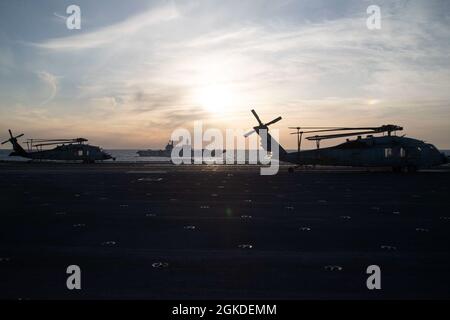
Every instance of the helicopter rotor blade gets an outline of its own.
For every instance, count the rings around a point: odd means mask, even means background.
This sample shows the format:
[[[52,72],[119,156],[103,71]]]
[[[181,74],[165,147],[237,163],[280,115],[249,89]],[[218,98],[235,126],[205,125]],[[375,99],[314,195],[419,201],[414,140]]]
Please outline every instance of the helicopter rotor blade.
[[[277,122],[283,119],[282,118],[280,115],[279,117],[278,117],[275,119],[265,124],[265,126],[268,126]]]
[[[311,133],[324,132],[333,131],[337,131],[333,129],[324,129],[326,130],[321,130],[305,131],[299,131],[291,133],[292,134],[301,134],[305,133],[306,134]]]
[[[336,131],[345,130],[374,130],[382,127],[328,127],[324,126],[326,127],[289,127],[289,129],[301,129],[308,130],[315,129],[313,130],[321,129],[336,130]]]
[[[36,142],[46,142],[63,141],[70,141],[73,139],[28,139],[28,140]]]
[[[66,143],[64,142],[47,142],[49,143],[44,143],[34,144],[34,147],[38,147],[52,145],[57,145]],[[68,141],[66,142],[70,142],[72,141]]]
[[[343,137],[347,137],[351,136],[367,134],[375,133],[377,132],[372,130],[370,131],[365,131],[349,133],[332,134],[328,135],[318,135],[307,137],[306,138],[306,139],[311,141],[312,139],[313,141],[322,140],[331,139]]]
[[[249,136],[255,132],[262,129],[268,129],[268,126],[282,120],[282,117],[280,116],[265,124],[263,123],[259,117],[254,109],[250,110],[258,122],[259,124],[259,125],[254,127],[253,130],[250,131],[245,134],[244,133],[244,137],[248,137]]]
[[[303,132],[307,134],[310,133],[329,132],[340,131],[351,131],[358,130],[360,129],[350,128],[340,128],[338,129],[329,129],[317,130],[305,131]],[[367,130],[373,130],[368,128],[367,128]]]
[[[263,124],[259,117],[254,109],[251,110],[251,111],[254,116],[257,120],[260,126],[264,125]]]
[[[87,141],[87,139],[81,138],[74,138],[70,139],[27,139],[29,140],[33,140],[35,142],[57,142],[59,141],[64,142],[81,141]]]
[[[73,138],[71,139],[28,139],[28,141],[32,143],[34,147],[39,147],[51,145],[65,144],[68,143],[70,144],[75,143],[81,143],[86,142],[89,140],[85,138]]]
[[[23,133],[18,135],[14,137],[11,130],[10,129],[8,130],[11,137],[11,138],[1,143],[2,145],[12,141],[14,139],[16,139],[22,137],[24,134]]]
[[[252,134],[256,132],[257,131],[253,129],[253,130],[250,131],[245,134],[244,135],[245,139],[246,138]]]

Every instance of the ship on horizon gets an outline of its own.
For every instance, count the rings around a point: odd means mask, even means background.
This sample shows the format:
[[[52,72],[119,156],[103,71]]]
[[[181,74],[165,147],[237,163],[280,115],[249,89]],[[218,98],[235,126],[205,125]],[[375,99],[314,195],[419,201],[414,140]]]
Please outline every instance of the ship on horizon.
[[[170,139],[164,149],[154,150],[155,149],[139,150],[136,153],[141,157],[171,157],[171,154],[174,147],[174,141]],[[187,148],[191,150],[191,157],[195,156],[194,155],[194,150],[191,145],[186,145],[189,147]],[[180,152],[180,156],[184,158],[183,150],[185,149],[181,148]],[[211,155],[214,156],[215,154],[215,150],[211,150]],[[202,154],[203,152],[206,149],[202,149]]]
[[[165,147],[165,149],[154,150],[150,149],[144,150],[139,150],[138,149],[137,154],[142,157],[171,157],[171,153],[174,147],[174,145],[173,140],[170,140]]]

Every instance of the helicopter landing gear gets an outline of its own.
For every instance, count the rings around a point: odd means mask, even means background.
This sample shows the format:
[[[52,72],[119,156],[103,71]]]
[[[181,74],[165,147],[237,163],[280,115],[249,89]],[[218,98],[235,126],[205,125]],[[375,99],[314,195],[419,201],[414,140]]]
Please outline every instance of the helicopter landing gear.
[[[302,167],[304,166],[302,165],[297,165],[293,167],[289,167],[288,170],[289,173],[294,173],[295,169]]]
[[[412,165],[407,165],[409,166],[396,166],[392,167],[392,171],[395,173],[416,173],[418,169],[416,166]]]

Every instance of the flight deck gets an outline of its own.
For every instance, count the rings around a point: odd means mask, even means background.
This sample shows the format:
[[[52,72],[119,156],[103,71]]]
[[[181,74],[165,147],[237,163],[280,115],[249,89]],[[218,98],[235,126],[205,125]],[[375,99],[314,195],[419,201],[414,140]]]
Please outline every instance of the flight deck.
[[[328,299],[367,298],[371,299],[416,298],[450,298],[448,287],[450,280],[450,210],[449,191],[450,169],[446,167],[410,174],[379,170],[322,168],[299,169],[294,173],[287,173],[288,166],[282,166],[276,176],[260,176],[258,166],[237,166],[104,163],[99,164],[0,163],[0,197],[2,208],[0,228],[0,298],[15,299],[233,299]],[[82,269],[82,290],[69,291],[66,287],[66,267],[77,264]],[[382,290],[369,291],[366,286],[368,265],[379,265],[382,273]]]

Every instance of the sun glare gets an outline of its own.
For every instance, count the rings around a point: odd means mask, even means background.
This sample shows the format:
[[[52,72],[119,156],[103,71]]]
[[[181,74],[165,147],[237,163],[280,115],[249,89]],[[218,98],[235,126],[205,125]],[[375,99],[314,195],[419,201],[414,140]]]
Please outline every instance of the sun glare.
[[[225,86],[219,85],[211,85],[200,88],[198,91],[197,96],[198,103],[206,110],[213,113],[223,113],[227,111],[232,105],[233,98],[233,94],[231,90]]]
[[[377,99],[370,99],[366,102],[370,105],[375,105],[379,103],[381,101]]]

